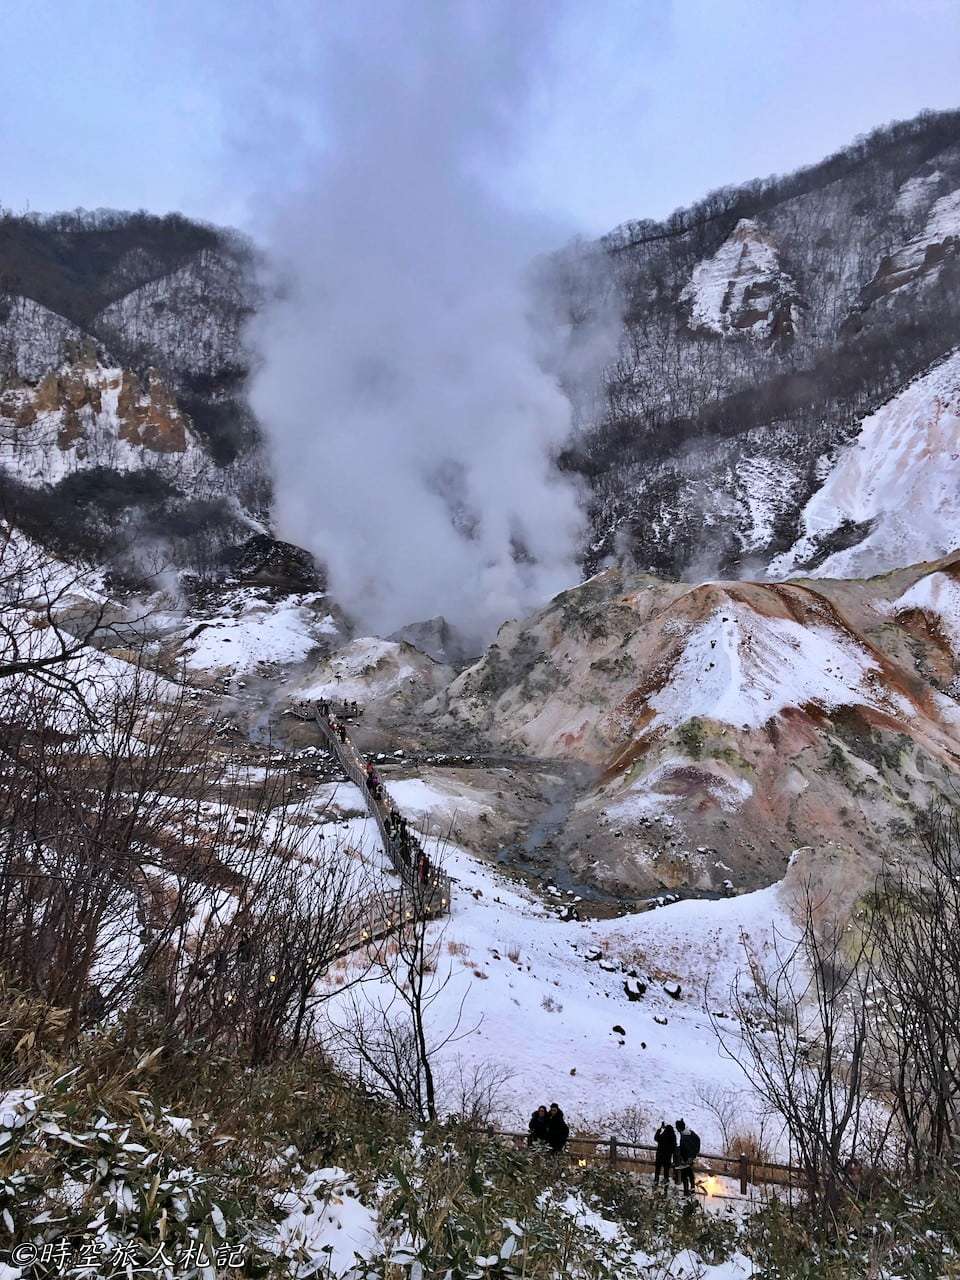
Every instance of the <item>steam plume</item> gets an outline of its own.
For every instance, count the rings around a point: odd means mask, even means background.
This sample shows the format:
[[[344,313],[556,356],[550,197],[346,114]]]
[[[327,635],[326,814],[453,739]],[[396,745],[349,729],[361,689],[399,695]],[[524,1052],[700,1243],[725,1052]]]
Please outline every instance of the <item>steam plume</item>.
[[[555,468],[555,457],[571,430],[571,403],[560,388],[561,347],[569,335],[543,321],[529,268],[547,233],[543,224],[509,209],[490,194],[489,173],[514,144],[530,88],[529,69],[543,56],[548,8],[534,3],[419,3],[361,5],[367,29],[338,30],[318,78],[327,143],[302,191],[276,209],[272,224],[272,255],[280,266],[284,286],[256,324],[254,338],[263,359],[253,387],[253,403],[272,443],[280,534],[312,550],[329,568],[333,592],[366,626],[383,634],[405,623],[442,613],[476,638],[575,581],[582,518],[575,489]]]

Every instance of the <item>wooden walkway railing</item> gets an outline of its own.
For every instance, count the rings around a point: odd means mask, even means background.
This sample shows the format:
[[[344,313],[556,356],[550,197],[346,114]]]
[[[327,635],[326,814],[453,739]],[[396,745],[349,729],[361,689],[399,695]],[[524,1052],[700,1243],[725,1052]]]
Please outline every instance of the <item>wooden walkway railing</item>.
[[[328,714],[324,715],[314,703],[307,710],[302,706],[291,710],[296,717],[314,723],[345,774],[359,789],[369,813],[376,823],[384,854],[405,885],[407,903],[413,900],[420,914],[432,918],[449,913],[452,899],[452,880],[430,862],[417,838],[408,832],[405,842],[401,842],[391,828],[391,811],[400,812],[388,799],[384,788],[379,795],[371,787],[368,780],[366,762],[346,732],[342,719],[338,722],[343,730],[343,738],[335,729]]]
[[[750,1185],[776,1186],[797,1189],[803,1186],[802,1172],[793,1165],[751,1159],[745,1154],[730,1156],[700,1152],[695,1161],[695,1174],[730,1178],[739,1182],[741,1194],[746,1195]],[[612,1138],[570,1137],[565,1149],[568,1156],[586,1164],[601,1163],[623,1172],[652,1172],[655,1168],[656,1146]],[[526,1146],[529,1135],[513,1131],[492,1129],[486,1131],[489,1136],[505,1138],[517,1148]]]

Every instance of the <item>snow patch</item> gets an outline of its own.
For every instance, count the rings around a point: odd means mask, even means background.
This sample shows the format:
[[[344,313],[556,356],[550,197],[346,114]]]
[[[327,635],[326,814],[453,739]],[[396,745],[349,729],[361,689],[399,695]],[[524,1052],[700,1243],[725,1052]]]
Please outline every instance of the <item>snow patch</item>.
[[[690,634],[665,686],[647,700],[657,714],[650,727],[677,727],[695,717],[718,721],[746,729],[757,729],[786,708],[814,704],[825,709],[845,705],[864,705],[889,710],[889,697],[871,688],[870,673],[880,673],[876,662],[850,640],[827,627],[803,626],[791,619],[765,617],[732,600],[720,607]],[[907,703],[897,708],[906,714]]]
[[[680,294],[681,301],[691,304],[691,326],[724,335],[736,330],[760,338],[770,337],[773,330],[776,310],[796,292],[794,282],[781,268],[778,251],[774,243],[754,220],[741,219],[732,233],[713,256],[697,264],[688,283]],[[789,301],[791,317],[796,321],[796,306]]]

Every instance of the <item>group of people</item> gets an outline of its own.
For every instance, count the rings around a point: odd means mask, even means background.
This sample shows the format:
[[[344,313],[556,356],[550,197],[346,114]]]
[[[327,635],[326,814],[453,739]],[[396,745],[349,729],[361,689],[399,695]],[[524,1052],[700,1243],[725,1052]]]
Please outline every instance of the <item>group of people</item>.
[[[429,880],[433,869],[429,859],[423,849],[411,834],[407,820],[394,808],[390,808],[387,815],[386,822],[392,854],[404,867],[412,868],[419,883],[424,884]]]
[[[359,717],[361,713],[361,709],[355,700],[350,701],[344,700],[342,706],[342,715],[348,719],[355,719]],[[334,714],[332,704],[329,700],[321,697],[317,701],[317,707],[321,715],[325,718],[332,719]]]
[[[406,819],[388,802],[389,798],[382,781],[372,762],[368,760],[363,767],[367,789],[381,810],[387,809],[385,821],[389,843],[389,853],[394,861],[413,871],[417,881],[423,886],[433,878],[435,870],[426,854],[411,833]],[[320,714],[325,718],[331,731],[345,745],[347,741],[346,725],[332,712],[331,703],[322,697],[317,703]],[[346,714],[359,715],[357,703],[345,703]]]
[[[665,1190],[671,1180],[680,1184],[685,1195],[694,1195],[694,1164],[700,1152],[700,1138],[693,1129],[687,1127],[683,1119],[679,1119],[672,1125],[662,1121],[654,1136],[656,1150],[655,1159],[654,1186],[662,1185]],[[527,1146],[543,1145],[560,1154],[569,1139],[569,1128],[559,1105],[555,1102],[548,1107],[542,1104],[533,1112],[528,1125]]]
[[[542,1145],[548,1147],[558,1154],[562,1151],[569,1137],[569,1129],[562,1110],[557,1103],[553,1101],[548,1108],[545,1104],[540,1105],[531,1116],[528,1128],[528,1146]]]
[[[397,809],[390,805],[387,809],[385,821],[391,854],[394,860],[415,873],[417,882],[424,885],[431,877],[432,867],[427,855],[411,833],[407,820]],[[389,799],[379,774],[370,760],[365,766],[366,786],[376,802],[382,806]]]
[[[656,1147],[654,1185],[662,1184],[665,1190],[672,1176],[674,1181],[681,1184],[684,1193],[691,1196],[694,1192],[694,1163],[700,1151],[700,1139],[694,1130],[687,1127],[683,1119],[677,1119],[675,1126],[662,1121],[654,1136]]]

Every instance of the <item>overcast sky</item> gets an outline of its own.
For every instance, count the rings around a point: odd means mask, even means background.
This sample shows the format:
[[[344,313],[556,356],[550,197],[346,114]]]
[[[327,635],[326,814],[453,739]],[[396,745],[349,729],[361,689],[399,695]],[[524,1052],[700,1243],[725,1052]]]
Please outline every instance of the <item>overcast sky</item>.
[[[537,6],[543,32],[534,56],[505,62],[504,77],[524,81],[504,94],[511,113],[498,148],[473,159],[500,198],[572,229],[598,233],[629,217],[661,216],[713,188],[812,162],[878,124],[928,108],[960,106],[960,4],[953,0],[583,0],[516,0],[517,12]],[[334,40],[376,40],[381,0],[155,0],[6,0],[4,7],[4,81],[0,104],[0,204],[13,210],[88,207],[171,209],[255,230],[265,193],[302,182],[304,166],[322,164],[324,86],[316,79]],[[410,0],[411,21],[422,21],[430,6]]]

